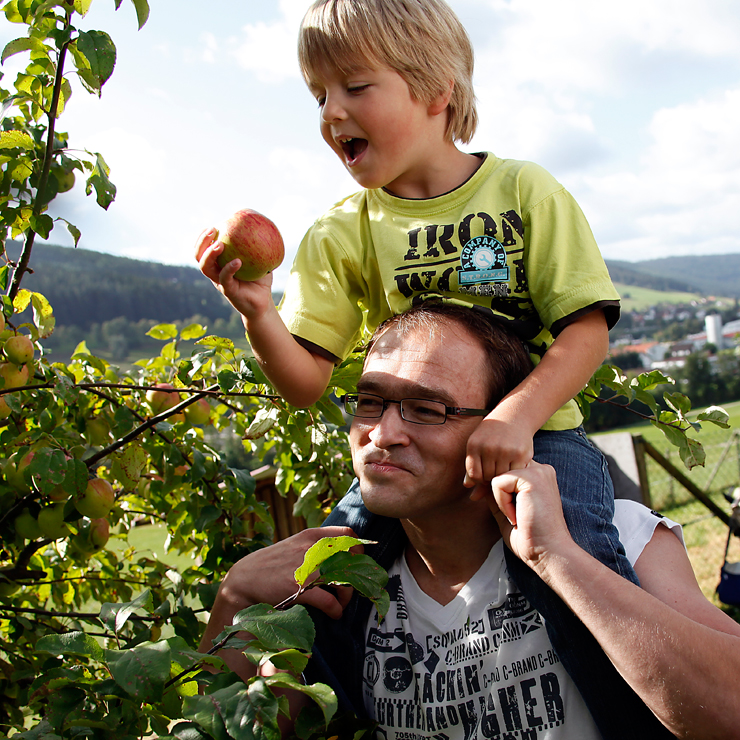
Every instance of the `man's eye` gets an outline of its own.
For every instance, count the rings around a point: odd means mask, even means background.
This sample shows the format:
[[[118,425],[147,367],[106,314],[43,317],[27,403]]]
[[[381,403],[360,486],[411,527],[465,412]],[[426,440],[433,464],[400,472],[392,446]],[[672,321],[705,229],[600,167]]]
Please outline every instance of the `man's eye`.
[[[429,422],[439,421],[445,418],[446,412],[443,404],[435,402],[428,402],[415,400],[410,404],[410,411],[414,417]]]
[[[377,398],[359,396],[357,402],[357,409],[364,412],[370,412],[379,410],[383,404],[381,399]]]

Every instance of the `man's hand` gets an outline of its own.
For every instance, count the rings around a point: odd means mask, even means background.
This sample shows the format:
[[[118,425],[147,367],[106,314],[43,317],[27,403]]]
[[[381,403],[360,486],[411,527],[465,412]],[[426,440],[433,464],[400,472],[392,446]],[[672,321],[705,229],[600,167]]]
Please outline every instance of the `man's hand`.
[[[222,268],[218,266],[217,259],[224,249],[224,245],[217,240],[217,230],[212,228],[205,231],[198,237],[195,247],[195,257],[201,271],[227,299],[235,309],[241,313],[247,320],[255,320],[265,315],[274,305],[272,297],[272,272],[255,281],[241,281],[233,276],[241,266],[241,260],[233,260]]]
[[[306,551],[322,537],[355,536],[349,527],[326,527],[305,530],[276,544],[256,551],[240,560],[230,569],[219,590],[218,597],[234,608],[234,613],[253,604],[262,603],[277,605],[294,594],[299,590],[294,578],[294,572],[303,562]],[[352,589],[347,587],[336,590],[336,595],[321,588],[309,589],[297,599],[297,603],[314,606],[336,620],[340,617],[351,596]],[[307,583],[316,579],[318,572],[307,578]],[[362,546],[358,545],[351,552],[362,552]]]
[[[498,476],[513,470],[524,469],[533,458],[533,434],[522,420],[510,420],[496,408],[484,419],[468,439],[466,454],[466,472],[464,483],[465,487],[472,487],[478,484],[487,482]]]
[[[533,462],[524,470],[515,470],[496,477],[491,483],[490,505],[505,542],[518,557],[535,570],[539,570],[549,556],[561,555],[577,547],[570,536],[563,515],[555,471],[551,466]]]

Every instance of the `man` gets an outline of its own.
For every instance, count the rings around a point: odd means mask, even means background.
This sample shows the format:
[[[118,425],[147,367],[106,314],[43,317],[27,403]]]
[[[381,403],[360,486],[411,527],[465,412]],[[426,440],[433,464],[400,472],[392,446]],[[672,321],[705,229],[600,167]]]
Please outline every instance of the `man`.
[[[354,415],[350,432],[351,450],[364,506],[351,494],[330,521],[348,522],[359,535],[379,542],[365,550],[390,570],[391,610],[380,625],[363,600],[314,588],[302,600],[317,609],[317,639],[308,679],[330,682],[342,704],[374,717],[387,738],[599,738],[599,733],[580,696],[548,642],[539,614],[523,599],[509,577],[503,556],[504,542],[558,594],[592,634],[615,667],[652,713],[632,716],[618,695],[603,698],[628,737],[646,736],[645,727],[657,738],[665,727],[680,738],[737,738],[740,700],[735,689],[740,661],[740,626],[706,601],[698,588],[681,542],[661,519],[636,504],[619,513],[621,536],[643,586],[643,590],[612,573],[573,543],[564,524],[553,469],[536,464],[495,478],[489,491],[478,488],[472,494],[463,484],[466,441],[483,416],[509,389],[492,370],[491,345],[452,307],[393,318],[375,334],[358,387],[346,408]],[[247,557],[234,566],[221,586],[202,645],[206,647],[236,612],[255,602],[277,603],[296,590],[291,576],[307,548],[322,536],[349,533],[346,527],[329,526],[305,532]],[[255,669],[233,650],[226,660],[244,677]],[[518,353],[513,345],[497,359],[509,363]],[[523,369],[514,362],[503,375],[514,376]],[[633,735],[629,722],[639,724]]]

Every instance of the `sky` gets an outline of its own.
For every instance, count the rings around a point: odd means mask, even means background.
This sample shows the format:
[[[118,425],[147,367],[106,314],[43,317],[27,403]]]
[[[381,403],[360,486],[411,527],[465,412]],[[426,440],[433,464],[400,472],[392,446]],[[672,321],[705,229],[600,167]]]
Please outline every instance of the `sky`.
[[[448,0],[469,32],[476,52],[475,86],[480,116],[479,131],[463,151],[491,151],[501,157],[534,161],[548,169],[579,201],[606,259],[636,261],[680,255],[696,255],[699,270],[702,255],[740,252],[740,4],[733,0],[622,0],[618,3],[585,0]],[[275,273],[275,288],[282,288],[299,241],[312,222],[338,200],[359,188],[320,137],[318,108],[299,75],[295,52],[297,29],[310,0],[211,0],[152,0],[149,22],[138,32],[133,4],[126,0],[116,13],[112,0],[95,0],[80,28],[108,31],[118,50],[116,69],[98,99],[77,87],[58,125],[74,147],[104,154],[119,194],[106,213],[85,193],[83,183],[58,198],[51,215],[64,216],[83,231],[79,247],[140,259],[195,266],[192,247],[199,233],[243,207],[258,210],[277,222],[286,243],[286,261]],[[25,30],[0,17],[0,44],[22,35]],[[20,54],[3,65],[5,88],[27,60]],[[72,244],[62,222],[51,232],[51,244]]]

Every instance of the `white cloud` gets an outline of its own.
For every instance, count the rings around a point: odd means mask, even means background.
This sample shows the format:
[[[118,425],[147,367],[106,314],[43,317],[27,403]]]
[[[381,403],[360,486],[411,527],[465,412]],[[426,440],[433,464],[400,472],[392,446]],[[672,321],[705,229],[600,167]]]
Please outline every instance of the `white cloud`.
[[[660,110],[654,114],[648,130],[651,140],[637,169],[598,177],[588,177],[583,179],[590,192],[585,197],[596,216],[591,218],[596,231],[605,235],[601,248],[608,257],[638,259],[676,254],[706,254],[740,250],[740,87],[716,96]]]
[[[307,6],[306,0],[282,0],[279,4],[280,17],[274,21],[266,22],[262,21],[244,26],[242,30],[243,36],[239,42],[235,51],[235,57],[243,68],[255,73],[257,79],[263,82],[278,82],[299,76],[299,70],[296,58],[296,42],[299,25]]]

